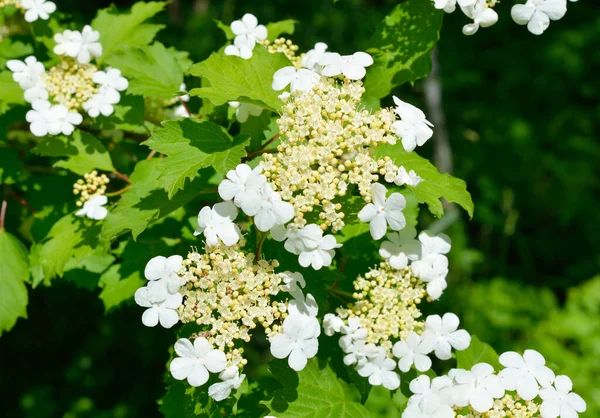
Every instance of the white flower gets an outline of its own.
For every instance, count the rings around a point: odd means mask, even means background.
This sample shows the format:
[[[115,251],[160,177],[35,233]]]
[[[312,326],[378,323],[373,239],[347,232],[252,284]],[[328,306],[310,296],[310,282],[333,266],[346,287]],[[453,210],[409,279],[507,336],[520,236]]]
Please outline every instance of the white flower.
[[[249,202],[260,198],[260,191],[262,187],[266,182],[265,176],[261,174],[262,168],[260,165],[253,169],[246,164],[239,164],[235,169],[227,172],[226,179],[222,180],[218,187],[218,191],[221,198],[227,201],[232,200],[235,205],[241,208],[245,205],[249,205]]]
[[[442,9],[447,13],[453,13],[456,8],[456,0],[431,0],[434,1],[434,7],[437,9]]]
[[[264,232],[268,231],[276,225],[282,225],[290,221],[294,215],[294,207],[288,202],[283,201],[278,193],[272,190],[271,186],[265,181],[256,194],[247,194],[244,200],[241,201],[242,210],[249,216],[253,216],[255,225],[257,229]]]
[[[317,249],[323,238],[323,231],[317,224],[310,224],[301,229],[297,229],[291,224],[286,228],[281,225],[276,225],[271,231],[272,237],[277,241],[281,241],[286,240],[284,247],[289,252],[293,254],[300,255],[302,252]]]
[[[353,364],[362,365],[369,359],[378,355],[378,347],[372,343],[368,343],[364,340],[356,340],[352,341],[348,340],[342,340],[343,336],[339,341],[339,345],[346,354],[343,359],[344,364],[348,366]]]
[[[353,80],[360,80],[365,76],[366,72],[365,67],[372,65],[374,61],[370,55],[364,52],[357,52],[352,55],[342,56],[337,53],[331,53],[327,52],[322,56],[318,62],[323,68],[320,73],[325,76],[336,76],[342,74],[347,78]]]
[[[511,15],[514,21],[520,25],[527,25],[528,30],[533,34],[540,35],[548,28],[551,20],[559,20],[564,16],[567,10],[567,4],[566,0],[529,0],[523,5],[519,4],[512,7],[511,11]]]
[[[255,116],[260,116],[263,110],[263,108],[259,106],[251,104],[243,103],[232,101],[233,102],[228,102],[231,107],[236,108],[236,112],[235,114],[237,121],[241,123],[245,123],[248,119],[250,115]]]
[[[87,112],[90,117],[97,117],[101,114],[104,116],[109,116],[113,114],[114,110],[114,104],[117,104],[120,100],[120,95],[116,90],[109,88],[101,87],[98,93],[95,94],[83,104],[83,109]]]
[[[314,48],[310,50],[303,56],[301,61],[301,65],[307,69],[317,71],[319,66],[319,62],[325,54],[328,47],[325,43],[321,42],[317,42],[314,46]]]
[[[397,231],[403,229],[406,225],[404,214],[402,212],[406,205],[406,199],[399,193],[393,193],[390,197],[386,199],[386,195],[387,191],[386,187],[378,183],[375,183],[371,186],[372,198],[373,203],[369,203],[364,206],[358,214],[358,218],[363,222],[370,222],[370,233],[375,240],[378,240],[384,236],[386,232],[388,223],[392,230]]]
[[[39,62],[35,56],[29,56],[24,61],[16,60],[9,60],[6,64],[9,70],[13,71],[13,80],[18,83],[22,90],[27,90],[33,88],[39,85],[41,76],[45,71],[43,63]]]
[[[236,36],[236,39],[240,38],[249,43],[251,42],[255,43],[266,39],[268,34],[265,25],[258,25],[258,20],[254,15],[247,13],[239,20],[233,21],[230,26],[232,31]]]
[[[401,371],[408,372],[413,364],[414,364],[417,371],[424,372],[431,368],[432,362],[428,355],[433,349],[434,344],[431,338],[429,338],[425,335],[421,336],[415,332],[411,332],[405,341],[399,341],[394,344],[392,351],[395,357],[399,358],[398,366]]]
[[[343,320],[336,315],[328,313],[323,317],[323,327],[325,335],[330,336],[334,335],[334,333],[338,333],[344,324]]]
[[[289,293],[297,299],[299,299],[295,296],[302,296],[302,288],[304,288],[306,284],[305,280],[300,272],[294,272],[286,271],[278,275],[282,278],[284,284],[280,287],[285,291]]]
[[[85,64],[90,63],[92,56],[97,57],[102,56],[102,45],[98,42],[100,35],[98,31],[94,31],[89,25],[85,25],[82,32],[67,30],[62,33],[56,34],[54,38],[57,44],[54,49],[54,52],[58,55],[66,55],[73,58],[77,58],[80,63]]]
[[[39,20],[37,19],[48,20],[49,19],[49,15],[56,11],[56,4],[50,1],[44,0],[21,0],[21,5],[24,10],[26,10],[24,17],[27,22],[33,22]]]
[[[219,376],[222,381],[214,384],[209,387],[208,392],[209,396],[213,398],[214,400],[219,401],[226,399],[231,393],[232,389],[238,389],[245,378],[244,374],[240,375],[238,366],[230,366],[222,371]]]
[[[466,35],[472,35],[476,33],[480,26],[485,28],[494,25],[498,20],[498,15],[492,8],[488,7],[486,0],[478,0],[473,4],[465,7],[461,6],[463,13],[474,21],[472,24],[468,24],[463,27],[463,33]]]
[[[144,312],[142,316],[142,323],[148,327],[154,327],[160,322],[161,326],[165,328],[170,328],[180,320],[176,310],[182,303],[183,296],[180,293],[170,294],[164,299],[160,300],[155,292],[151,292],[148,287],[141,287],[136,292],[134,297],[137,305],[148,308]]]
[[[414,170],[410,170],[408,173],[403,166],[400,166],[397,174],[393,181],[397,186],[407,185],[413,187],[415,187],[423,181],[421,177],[416,174]]]
[[[308,359],[313,357],[317,354],[318,348],[318,340],[317,338],[320,334],[320,327],[316,318],[296,312],[287,316],[283,323],[283,333],[273,336],[270,340],[270,349],[271,353],[275,358],[282,359],[288,357],[288,363],[291,368],[296,371],[301,371],[306,365]]]
[[[445,279],[448,273],[448,258],[441,254],[430,254],[419,260],[415,261],[411,264],[411,268],[415,276],[428,283],[427,287],[427,291],[430,297],[434,300],[438,299],[447,286]]]
[[[340,332],[345,335],[340,338],[339,343],[342,348],[346,347],[350,347],[353,343],[357,341],[361,341],[367,339],[368,333],[366,329],[361,327],[359,317],[352,317],[347,319],[347,325],[343,324],[340,327]]]
[[[237,225],[233,222],[238,215],[238,211],[234,204],[230,202],[222,202],[214,205],[213,208],[207,207],[202,208],[198,215],[198,227],[194,233],[195,236],[203,233],[206,239],[206,244],[210,246],[217,245],[219,237],[225,245],[230,246],[236,244],[242,236]]]
[[[193,344],[186,338],[179,339],[175,344],[174,348],[179,357],[173,359],[170,365],[170,370],[173,377],[177,380],[182,380],[186,379],[190,385],[196,387],[201,386],[207,382],[209,377],[209,372],[214,373],[218,373],[224,370],[226,365],[226,355],[221,351],[213,348],[206,338],[196,338]]]
[[[539,395],[543,401],[540,410],[542,418],[578,418],[578,413],[586,412],[586,402],[578,394],[571,392],[572,388],[572,382],[570,378],[564,375],[555,376],[554,386],[541,389]]]
[[[369,378],[368,380],[371,385],[376,386],[382,385],[389,390],[396,390],[400,385],[400,377],[393,371],[396,365],[394,360],[388,357],[386,351],[383,347],[377,347],[377,354],[373,357],[358,365],[357,370],[360,376]]]
[[[299,264],[304,267],[312,266],[313,269],[318,270],[324,266],[326,267],[330,265],[334,257],[336,248],[339,248],[343,245],[338,243],[333,235],[325,235],[319,242],[316,248],[310,249],[306,249],[299,254]]]
[[[309,91],[319,81],[319,75],[313,71],[304,68],[297,70],[292,66],[288,66],[280,69],[274,73],[272,85],[273,90],[278,91],[283,89],[288,85],[290,85],[290,90],[293,91],[299,90],[305,92]]]
[[[433,134],[432,125],[426,118],[425,114],[418,108],[409,103],[405,102],[394,96],[393,99],[397,107],[393,111],[402,119],[399,121],[395,121],[391,127],[398,136],[401,137],[404,149],[408,152],[413,151],[417,145],[421,146],[425,144],[427,140],[431,138]]]
[[[82,208],[75,213],[76,216],[85,216],[90,219],[99,220],[105,219],[109,211],[103,207],[107,202],[107,197],[103,195],[95,195],[85,202],[84,203]]]
[[[416,233],[416,228],[409,226],[397,233],[395,232],[386,234],[388,241],[383,241],[379,250],[379,254],[384,258],[389,260],[389,265],[396,269],[402,269],[407,267],[409,260],[414,261],[420,257],[421,251],[421,244],[415,239]]]
[[[123,91],[127,89],[129,84],[127,79],[121,75],[121,71],[117,69],[113,68],[107,68],[106,71],[97,71],[93,76],[92,80],[96,83],[108,88],[118,91]]]
[[[76,112],[70,112],[64,105],[51,105],[50,102],[43,100],[37,100],[32,103],[32,110],[28,111],[26,115],[26,120],[31,123],[30,130],[35,136],[41,137],[48,134],[53,135],[57,135],[61,133],[65,135],[71,135],[74,130],[74,125],[79,125],[83,120],[82,116]]]
[[[417,408],[424,416],[438,418],[453,418],[455,415],[452,409],[451,392],[453,386],[453,382],[449,377],[445,376],[435,377],[432,381],[428,375],[421,375],[410,382],[409,388],[414,395],[409,398],[408,403],[408,407]],[[403,417],[408,418],[412,418],[413,415],[404,413]]]
[[[178,274],[182,267],[183,258],[178,255],[173,255],[168,258],[161,256],[154,257],[147,263],[144,272],[145,278],[151,282],[154,282],[159,285],[156,290],[162,293],[162,298],[166,297],[168,293],[173,294],[178,292],[181,286],[185,284],[185,280]],[[155,296],[160,299],[161,296]],[[151,289],[149,290],[153,291],[156,289]]]
[[[419,235],[419,240],[421,243],[421,253],[423,257],[425,257],[431,254],[446,254],[450,251],[451,247],[451,241],[449,237],[445,234],[441,233],[437,235],[433,236],[429,231],[422,231]]]
[[[499,361],[505,368],[499,374],[505,389],[517,392],[519,396],[525,400],[533,400],[539,393],[539,385],[543,388],[551,385],[554,380],[555,376],[554,372],[549,368],[545,366],[545,359],[540,353],[534,350],[525,350],[523,356],[515,352],[506,352],[499,356]]]
[[[227,46],[224,50],[225,55],[237,56],[241,58],[246,60],[251,58],[253,54],[253,50],[256,44],[254,41],[250,42],[244,37],[236,37],[233,44]]]
[[[469,333],[465,330],[457,330],[460,322],[459,319],[454,313],[447,313],[442,317],[435,315],[429,315],[426,320],[425,325],[425,330],[427,333],[427,338],[431,338],[433,342],[436,357],[442,360],[447,360],[451,358],[451,349],[459,350],[465,350],[470,345],[471,337]]]
[[[181,105],[178,106],[173,109],[173,114],[174,118],[189,118],[190,116],[185,106]]]
[[[180,99],[184,102],[189,102],[190,100],[190,95],[188,94],[186,94],[182,96],[177,97]],[[180,86],[179,90],[182,92],[186,92],[187,90],[187,88],[186,83],[182,83]]]
[[[459,369],[454,369],[449,372],[449,376],[454,379],[455,385],[454,401],[457,406],[464,407],[470,404],[474,410],[480,413],[487,412],[493,406],[494,400],[503,397],[505,392],[499,376],[493,374],[494,370],[492,366],[486,363],[478,363],[472,367],[470,371]]]
[[[25,90],[24,97],[27,102],[32,103],[37,100],[42,100],[47,102],[49,95],[44,82],[40,80],[36,86],[29,89]]]

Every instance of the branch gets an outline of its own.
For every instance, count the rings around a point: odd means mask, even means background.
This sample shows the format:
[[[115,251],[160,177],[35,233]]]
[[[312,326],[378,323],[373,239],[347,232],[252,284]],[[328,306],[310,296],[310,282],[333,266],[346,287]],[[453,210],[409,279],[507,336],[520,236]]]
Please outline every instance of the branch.
[[[114,172],[113,170],[114,175],[118,177],[124,181],[129,184],[133,184],[132,183],[128,177],[128,176],[125,175],[121,173],[115,169]]]
[[[0,231],[4,230],[4,224],[6,211],[7,205],[7,201],[3,199],[2,204],[0,211]]]

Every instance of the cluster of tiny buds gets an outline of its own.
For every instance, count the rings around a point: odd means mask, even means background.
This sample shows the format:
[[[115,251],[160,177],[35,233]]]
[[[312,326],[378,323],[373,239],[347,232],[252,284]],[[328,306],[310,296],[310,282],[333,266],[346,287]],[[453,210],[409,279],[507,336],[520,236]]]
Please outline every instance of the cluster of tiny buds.
[[[0,0],[0,8],[9,6],[13,6],[17,8],[22,8],[21,1],[22,0]]]
[[[102,195],[106,192],[106,186],[110,181],[108,177],[104,174],[99,175],[97,171],[95,170],[90,173],[85,174],[83,179],[79,179],[73,186],[73,194],[80,196],[78,201],[76,203],[78,207],[80,207],[93,196]]]
[[[49,70],[43,77],[48,92],[55,102],[63,105],[71,110],[81,108],[85,102],[89,100],[98,90],[93,81],[93,76],[98,70],[96,66],[92,64],[82,64],[71,58],[62,57],[60,63]]]
[[[516,418],[530,418],[539,417],[539,405],[533,401],[524,401],[517,395],[506,394],[505,396],[500,399],[495,400],[492,409],[484,413],[475,412],[472,407],[468,407],[469,411],[467,413],[461,412],[463,408],[455,407],[457,418],[503,418],[507,417]]]
[[[265,46],[270,53],[282,53],[291,61],[294,66],[298,69],[302,68],[301,62],[304,54],[296,56],[296,54],[299,49],[299,46],[295,45],[291,40],[283,38],[279,38],[272,41],[267,40],[259,41],[259,43]]]

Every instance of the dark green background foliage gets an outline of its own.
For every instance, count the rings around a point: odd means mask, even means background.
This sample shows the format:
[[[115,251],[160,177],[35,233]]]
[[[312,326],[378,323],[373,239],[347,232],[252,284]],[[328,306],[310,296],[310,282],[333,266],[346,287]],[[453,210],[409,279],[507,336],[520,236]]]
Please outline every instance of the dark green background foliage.
[[[466,328],[499,351],[532,348],[540,349],[557,372],[572,376],[577,391],[589,402],[586,417],[600,416],[600,396],[597,377],[600,373],[600,232],[600,77],[600,5],[593,0],[570,3],[568,14],[538,38],[510,21],[511,0],[498,5],[499,24],[466,38],[460,31],[466,19],[459,13],[445,15],[437,55],[454,176],[465,180],[476,204],[473,218],[453,210],[440,222],[421,213],[420,224],[449,233],[453,240],[448,288],[435,309],[458,313]],[[29,292],[28,316],[0,338],[0,386],[3,417],[159,417],[156,401],[164,394],[166,364],[175,335],[169,330],[144,328],[140,322],[141,309],[102,289],[117,281],[134,289],[141,284],[140,270],[153,255],[184,254],[192,241],[190,216],[200,208],[204,197],[179,194],[174,197],[183,207],[114,252],[121,262],[118,268],[104,269],[114,261],[101,254],[68,268],[63,278]],[[326,41],[331,49],[345,54],[367,47],[377,25],[399,2],[380,0],[233,1],[172,1],[167,12],[157,16],[153,22],[168,25],[156,38],[166,46],[189,52],[192,62],[199,62],[227,41],[213,19],[229,23],[246,12],[253,12],[263,23],[293,18],[300,22],[292,39],[305,51],[318,41]],[[29,246],[47,236],[52,224],[74,208],[71,187],[77,176],[42,174],[23,184],[1,178],[10,185],[0,192],[7,196],[17,190],[38,213],[33,220],[15,199],[9,198],[6,228]],[[16,109],[0,117],[0,167],[11,173],[18,152],[28,168],[43,170],[48,157],[23,153],[24,147],[6,148],[4,138],[7,126],[23,118],[24,110]],[[56,1],[60,9],[73,14],[76,22],[87,23],[110,1]],[[131,173],[131,153],[143,158],[138,142],[123,140],[112,156],[116,168]],[[397,88],[393,92],[427,111],[423,80]],[[372,390],[366,406],[383,416],[396,416],[384,390]],[[430,158],[436,151],[436,136],[419,153]],[[259,342],[247,356],[264,357],[267,346]],[[47,271],[32,275],[34,283],[52,280]],[[268,379],[266,370],[249,370],[252,379]],[[205,184],[210,173],[202,171],[197,184]],[[115,6],[127,9],[133,2],[118,1]],[[156,185],[141,185],[140,196]],[[167,192],[161,194],[148,199],[166,199]],[[201,102],[195,97],[190,104],[197,108]],[[178,386],[168,395],[176,399]]]

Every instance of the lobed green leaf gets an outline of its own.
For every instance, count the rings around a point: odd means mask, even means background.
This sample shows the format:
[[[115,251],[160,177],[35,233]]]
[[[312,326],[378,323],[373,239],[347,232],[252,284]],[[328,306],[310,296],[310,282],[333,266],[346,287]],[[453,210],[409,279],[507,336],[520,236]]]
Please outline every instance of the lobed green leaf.
[[[0,229],[0,337],[3,332],[11,329],[16,323],[18,318],[27,318],[28,293],[25,284],[29,279],[28,251],[22,243],[15,237],[3,229]]]

